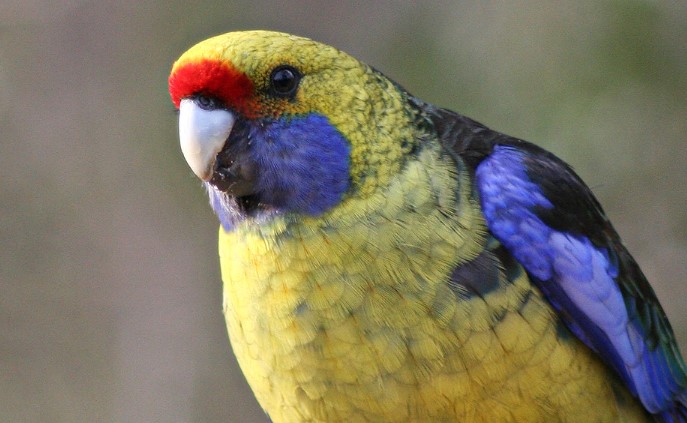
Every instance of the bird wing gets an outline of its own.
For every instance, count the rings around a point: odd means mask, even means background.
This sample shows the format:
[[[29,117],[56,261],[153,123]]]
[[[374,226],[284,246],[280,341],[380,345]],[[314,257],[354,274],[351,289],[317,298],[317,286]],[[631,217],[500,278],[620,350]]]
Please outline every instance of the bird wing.
[[[687,370],[681,356],[670,324],[653,290],[635,261],[626,249],[591,191],[567,164],[552,154],[530,143],[495,132],[476,122],[442,109],[432,111],[432,118],[444,146],[450,154],[456,155],[473,169],[482,209],[488,228],[521,264],[573,334],[598,354],[605,363],[615,369],[631,392],[638,397],[649,412],[663,415],[665,421],[687,421]]]

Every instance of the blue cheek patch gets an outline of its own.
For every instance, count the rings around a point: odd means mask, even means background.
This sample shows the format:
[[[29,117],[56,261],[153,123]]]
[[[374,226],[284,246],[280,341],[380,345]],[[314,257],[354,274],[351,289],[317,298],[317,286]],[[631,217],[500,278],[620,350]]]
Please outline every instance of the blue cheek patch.
[[[251,155],[258,168],[255,192],[262,202],[281,210],[312,215],[320,214],[339,203],[349,186],[350,152],[349,143],[339,131],[323,115],[311,114],[302,117],[284,118],[270,122],[262,126],[254,125],[249,134]]]
[[[260,205],[259,209],[250,215],[260,218],[264,212],[291,212],[309,215],[318,215],[337,205],[342,199],[350,184],[350,146],[344,136],[322,115],[311,114],[304,116],[268,121],[251,122],[241,142],[245,142],[251,164],[256,168],[252,201]],[[211,205],[225,230],[229,231],[248,216],[235,197],[223,193],[206,183]]]

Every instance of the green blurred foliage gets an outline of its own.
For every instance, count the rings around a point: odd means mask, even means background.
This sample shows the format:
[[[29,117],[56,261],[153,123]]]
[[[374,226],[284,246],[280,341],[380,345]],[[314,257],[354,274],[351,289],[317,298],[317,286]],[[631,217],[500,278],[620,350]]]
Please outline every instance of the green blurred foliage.
[[[261,28],[292,32],[332,44],[379,68],[422,99],[462,112],[501,131],[539,143],[569,161],[594,189],[623,238],[653,284],[686,351],[687,331],[687,60],[687,6],[684,2],[632,1],[397,2],[341,3],[257,1],[228,2],[39,0],[7,0],[0,5],[0,372],[0,422],[257,422],[265,420],[237,368],[227,341],[221,311],[221,290],[216,253],[216,223],[199,184],[183,162],[176,140],[176,118],[166,92],[166,77],[173,60],[189,46],[211,35],[237,29]]]

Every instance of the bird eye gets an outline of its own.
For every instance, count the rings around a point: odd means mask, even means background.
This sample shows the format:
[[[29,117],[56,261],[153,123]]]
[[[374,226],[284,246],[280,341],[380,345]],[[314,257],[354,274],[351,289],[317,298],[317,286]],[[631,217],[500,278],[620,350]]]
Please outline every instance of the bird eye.
[[[270,87],[272,92],[275,96],[293,98],[296,92],[301,75],[294,67],[286,65],[282,65],[273,70],[270,77]]]
[[[219,109],[224,107],[223,105],[217,98],[205,95],[198,95],[194,97],[194,101],[201,109],[208,110],[214,110]]]

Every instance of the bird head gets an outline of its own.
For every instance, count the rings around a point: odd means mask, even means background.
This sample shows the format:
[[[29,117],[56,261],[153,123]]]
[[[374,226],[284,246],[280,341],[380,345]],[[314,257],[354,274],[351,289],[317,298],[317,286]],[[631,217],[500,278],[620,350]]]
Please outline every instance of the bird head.
[[[408,127],[407,94],[397,85],[373,69],[337,49],[303,38],[281,33],[262,31],[231,32],[211,38],[192,47],[175,62],[169,77],[169,89],[172,100],[179,111],[179,133],[182,151],[191,169],[207,186],[212,205],[225,228],[229,229],[245,219],[284,213],[318,216],[350,198],[370,195],[398,172],[405,156],[412,150],[416,141]]]

